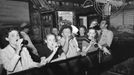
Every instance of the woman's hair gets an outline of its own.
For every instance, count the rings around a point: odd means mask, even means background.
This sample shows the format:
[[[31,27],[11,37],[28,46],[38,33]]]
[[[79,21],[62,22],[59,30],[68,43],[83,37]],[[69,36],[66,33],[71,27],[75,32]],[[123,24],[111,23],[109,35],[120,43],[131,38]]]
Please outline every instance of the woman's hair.
[[[32,30],[34,26],[29,25],[31,24],[26,24],[25,26],[21,26],[20,24],[19,31],[24,31],[26,29],[30,30],[26,33],[29,35],[33,35],[33,30]]]
[[[95,21],[98,22],[98,20],[96,19],[92,19],[89,24],[90,26],[91,24],[91,23]]]
[[[52,34],[53,29],[57,29],[59,32],[58,28],[54,27],[50,29],[50,30]]]
[[[97,30],[96,30],[93,28],[89,28],[88,32],[90,30],[94,30],[96,34],[95,36],[96,42],[98,42],[99,36]]]
[[[48,33],[50,34],[46,34],[46,37],[45,35],[44,40],[47,40],[48,36],[53,35],[55,38],[57,42],[56,35],[52,33]]]
[[[16,28],[8,28],[4,30],[4,36],[5,38],[8,37],[10,32],[13,31],[17,31],[19,34],[20,37],[20,33],[18,29]]]
[[[96,30],[100,30],[100,26],[97,24],[96,26],[92,27],[92,28]],[[93,19],[92,21],[91,19],[90,25],[89,23],[88,29],[90,29],[90,26],[92,22],[96,21],[98,24],[98,20],[97,19]]]
[[[30,29],[31,27],[31,25],[27,23],[23,23],[20,25],[20,29],[19,30],[21,31],[25,29],[26,28]]]
[[[70,29],[71,33],[72,32],[72,28],[71,25],[63,25],[60,30],[59,33],[60,37],[64,29]]]
[[[1,32],[0,34],[1,38],[0,40],[1,42],[0,46],[1,44],[1,48],[5,48],[9,43],[5,38],[7,38],[8,37],[10,32],[16,30],[14,31],[18,31],[19,32],[17,28],[5,28],[7,29],[3,28],[5,29],[1,29],[0,33]],[[20,36],[20,33],[19,34]]]

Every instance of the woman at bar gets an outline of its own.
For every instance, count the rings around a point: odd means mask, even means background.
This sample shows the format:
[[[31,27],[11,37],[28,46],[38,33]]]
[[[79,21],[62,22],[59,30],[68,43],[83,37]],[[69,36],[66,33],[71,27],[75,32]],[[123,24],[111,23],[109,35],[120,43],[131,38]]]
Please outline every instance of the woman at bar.
[[[82,53],[85,53],[95,51],[98,49],[95,45],[95,44],[97,41],[97,33],[95,29],[89,29],[88,34],[87,32],[88,38],[90,40],[86,41],[83,41],[82,44]]]
[[[56,41],[56,36],[55,35],[50,33],[49,35],[48,33],[44,39],[45,45],[44,43],[43,49],[39,51],[39,54],[41,57],[42,58],[46,57],[47,62],[50,63],[57,61],[59,61],[66,58],[66,57],[62,49]],[[47,71],[48,75],[58,75],[63,73],[63,69],[57,64],[52,64],[54,65],[49,65],[49,68],[48,66]],[[45,72],[43,71],[42,71],[43,73]]]
[[[78,44],[76,38],[74,37],[72,31],[73,33],[73,30],[71,26],[72,25],[66,25],[62,26],[62,27],[60,31],[60,33],[62,37],[60,41],[60,43],[65,54],[66,54],[67,58],[73,57],[77,55],[78,55],[79,47],[78,49]]]
[[[92,52],[98,50],[98,48],[101,49],[105,54],[109,54],[108,50],[106,50],[108,49],[101,46],[103,45],[98,44],[98,33],[95,29],[91,28],[92,29],[89,29],[88,33],[87,33],[89,41],[87,42],[88,41],[83,41],[82,44],[82,55],[86,55],[87,53]],[[103,48],[104,49],[102,49],[102,48]]]
[[[54,34],[51,34],[51,33],[46,35],[46,38],[44,40],[45,41],[44,47],[43,47],[43,50],[39,52],[39,54],[41,57],[46,57],[47,59],[49,59],[49,63],[52,59],[55,59],[61,56],[65,56],[64,52],[63,51],[62,48],[59,46],[59,44],[56,42],[56,36]],[[59,50],[57,51],[57,50]],[[57,52],[57,53],[56,53]]]
[[[2,63],[4,67],[7,71],[7,74],[10,74],[21,71],[26,70],[33,67],[39,67],[46,64],[46,63],[45,59],[42,59],[40,63],[34,62],[29,54],[28,50],[27,49],[24,45],[23,43],[22,45],[23,39],[20,38],[19,31],[18,31],[15,29],[11,29],[11,30],[9,29],[5,34],[5,39],[8,43],[8,44],[5,48],[1,50],[1,55]]]
[[[86,40],[84,41],[88,40],[87,37],[87,32],[86,34],[87,31],[85,26],[80,26],[79,29],[79,36],[77,37],[78,45],[81,51],[82,49],[82,41],[83,41]]]
[[[96,30],[98,30],[99,27],[97,19],[93,19],[90,24],[88,28],[90,28],[88,29],[92,28]]]

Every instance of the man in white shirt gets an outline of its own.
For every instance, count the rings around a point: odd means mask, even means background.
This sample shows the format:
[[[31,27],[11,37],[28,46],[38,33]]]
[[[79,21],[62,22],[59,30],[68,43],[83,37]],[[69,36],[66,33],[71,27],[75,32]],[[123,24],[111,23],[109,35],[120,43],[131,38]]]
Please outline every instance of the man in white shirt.
[[[101,30],[101,34],[99,42],[99,44],[106,47],[110,47],[113,39],[113,33],[110,29],[109,31],[107,27],[108,27],[107,21],[106,20],[102,20],[100,26]]]

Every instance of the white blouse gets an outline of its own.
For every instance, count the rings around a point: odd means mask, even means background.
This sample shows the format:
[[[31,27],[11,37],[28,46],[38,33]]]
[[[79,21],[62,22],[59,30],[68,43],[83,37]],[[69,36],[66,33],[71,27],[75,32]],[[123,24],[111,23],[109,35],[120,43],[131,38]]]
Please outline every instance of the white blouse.
[[[9,45],[8,46],[3,49],[2,48],[1,55],[2,63],[4,67],[7,71],[7,74],[11,74],[17,72],[28,69],[35,66],[37,63],[32,60],[31,55],[30,57],[28,50],[27,52],[27,48],[23,47],[21,52],[20,55],[17,55],[14,49]]]

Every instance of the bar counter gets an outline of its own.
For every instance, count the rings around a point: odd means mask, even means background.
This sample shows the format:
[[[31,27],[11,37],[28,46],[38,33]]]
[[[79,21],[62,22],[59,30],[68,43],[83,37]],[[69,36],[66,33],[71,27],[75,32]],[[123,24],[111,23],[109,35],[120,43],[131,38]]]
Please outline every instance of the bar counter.
[[[86,56],[83,56],[79,55],[68,58],[67,59],[63,58],[53,60],[49,63],[48,63],[44,66],[39,67],[35,67],[30,69],[25,70],[11,74],[9,75],[77,75],[75,74],[80,75],[84,74],[85,71],[90,68],[94,67],[94,66],[99,64],[98,61],[99,60],[97,56],[98,55],[98,51],[96,51],[88,53]]]

